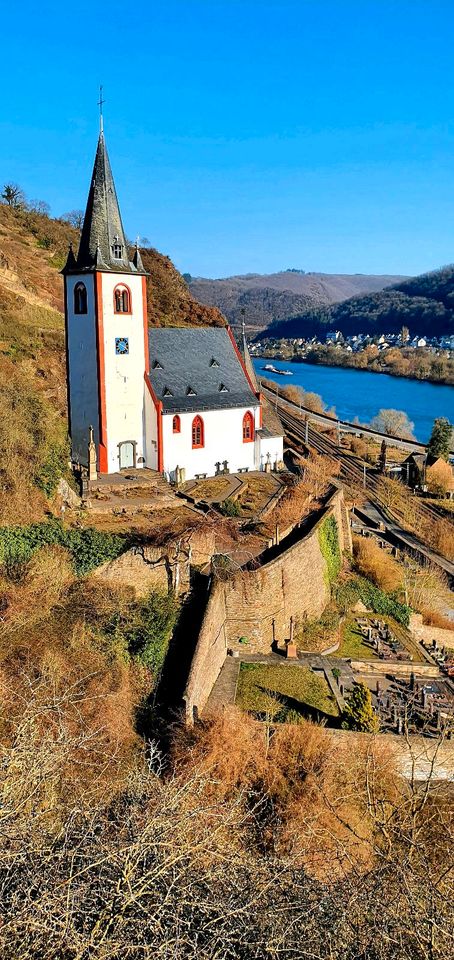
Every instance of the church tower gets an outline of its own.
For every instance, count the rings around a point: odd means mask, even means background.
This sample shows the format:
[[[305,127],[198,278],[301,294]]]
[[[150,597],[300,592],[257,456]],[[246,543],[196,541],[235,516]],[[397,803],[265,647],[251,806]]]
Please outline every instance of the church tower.
[[[65,287],[65,308],[69,421],[73,461],[88,466],[88,447],[91,425],[97,456],[97,468],[100,473],[113,473],[123,468],[145,466],[144,375],[148,368],[148,338],[146,296],[146,275],[137,246],[132,261],[130,261],[113,178],[103,132],[101,128],[77,258],[71,248],[63,271]]]

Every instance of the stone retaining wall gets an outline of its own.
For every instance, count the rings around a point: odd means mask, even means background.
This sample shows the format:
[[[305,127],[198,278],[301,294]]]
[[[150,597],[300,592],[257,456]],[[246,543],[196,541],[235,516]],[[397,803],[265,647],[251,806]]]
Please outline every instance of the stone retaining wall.
[[[446,647],[450,649],[454,649],[454,631],[447,629],[424,624],[422,615],[418,614],[411,614],[409,629],[414,637],[419,640],[431,645],[434,640],[439,648]]]
[[[284,540],[270,552],[270,560],[265,553],[261,566],[256,569],[242,570],[231,579],[213,582],[184,697],[188,723],[192,722],[195,708],[199,714],[204,708],[229,648],[250,652],[269,653],[274,639],[280,643],[289,636],[290,620],[292,616],[296,626],[305,619],[319,617],[331,597],[326,562],[321,552],[319,541],[319,530],[324,520],[330,516],[336,517],[340,550],[344,550],[347,525],[342,491],[336,488],[313,526],[305,535],[303,526],[299,540],[297,530],[293,530],[289,538],[289,544]]]

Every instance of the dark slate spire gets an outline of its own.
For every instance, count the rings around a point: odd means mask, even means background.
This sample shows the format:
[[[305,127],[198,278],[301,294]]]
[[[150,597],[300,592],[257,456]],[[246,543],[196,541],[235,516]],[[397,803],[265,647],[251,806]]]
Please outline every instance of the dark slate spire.
[[[74,255],[72,243],[70,243],[69,246],[67,258],[65,266],[62,273],[70,272],[76,269],[76,259]]]
[[[139,247],[136,241],[135,251],[133,257],[133,264],[137,271],[141,273],[145,273],[145,270],[143,264]]]
[[[82,271],[98,269],[117,272],[141,272],[130,260],[113,178],[102,129],[101,130],[98,142],[91,183],[82,231],[77,261],[77,270]]]

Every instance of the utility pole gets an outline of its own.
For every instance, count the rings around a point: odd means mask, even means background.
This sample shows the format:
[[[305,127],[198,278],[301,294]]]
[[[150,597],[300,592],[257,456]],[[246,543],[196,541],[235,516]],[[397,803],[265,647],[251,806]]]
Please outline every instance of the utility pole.
[[[340,422],[338,419],[336,424],[337,428],[337,444],[340,448]]]

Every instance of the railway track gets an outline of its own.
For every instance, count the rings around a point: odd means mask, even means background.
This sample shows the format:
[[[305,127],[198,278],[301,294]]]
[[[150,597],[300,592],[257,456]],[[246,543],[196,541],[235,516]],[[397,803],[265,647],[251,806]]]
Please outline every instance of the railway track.
[[[405,525],[405,518],[395,506],[390,506],[384,497],[380,478],[370,470],[358,463],[357,458],[337,445],[333,440],[312,427],[300,416],[291,412],[282,404],[278,403],[278,412],[290,441],[294,443],[299,450],[307,445],[319,453],[340,463],[340,477],[347,486],[354,490],[360,488],[366,493],[371,504],[382,511],[382,520],[397,533],[407,542],[407,548],[412,548],[440,567],[454,583],[454,564],[420,540],[414,532]],[[440,520],[440,514],[435,505],[422,503],[419,499],[416,503],[418,513],[414,528],[419,530],[419,522],[423,527],[423,522],[433,523],[434,519]]]
[[[357,458],[340,447],[332,440],[309,425],[307,429],[307,443],[318,452],[340,462],[341,469],[340,476],[346,482],[360,487],[374,495],[382,507],[387,508],[387,505],[383,501],[379,478],[370,470],[359,465]],[[287,431],[299,444],[306,443],[306,423],[299,415],[292,413],[280,401],[278,405],[279,415]],[[427,504],[418,499],[418,509],[420,516],[429,521],[435,519],[443,519],[449,522],[444,511],[433,504]]]

